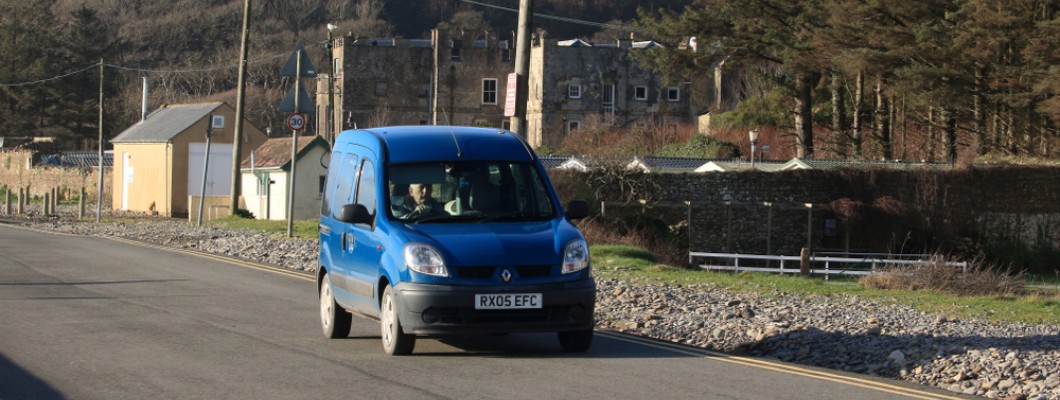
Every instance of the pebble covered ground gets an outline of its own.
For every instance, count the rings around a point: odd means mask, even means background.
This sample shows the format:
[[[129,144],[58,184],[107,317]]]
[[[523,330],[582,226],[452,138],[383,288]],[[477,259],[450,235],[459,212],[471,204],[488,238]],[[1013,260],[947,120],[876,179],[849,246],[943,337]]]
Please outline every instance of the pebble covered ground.
[[[997,324],[922,313],[911,308],[852,296],[814,296],[752,292],[737,293],[707,284],[678,286],[656,283],[646,278],[618,279],[599,274],[596,323],[601,328],[715,350],[909,381],[939,387],[953,392],[1002,399],[1060,399],[1060,325]],[[86,235],[113,236],[231,256],[295,270],[315,270],[318,249],[316,241],[286,238],[263,233],[207,227],[200,229],[180,220],[147,218],[100,224],[73,221],[68,215],[64,218],[22,220],[22,224],[36,229]]]

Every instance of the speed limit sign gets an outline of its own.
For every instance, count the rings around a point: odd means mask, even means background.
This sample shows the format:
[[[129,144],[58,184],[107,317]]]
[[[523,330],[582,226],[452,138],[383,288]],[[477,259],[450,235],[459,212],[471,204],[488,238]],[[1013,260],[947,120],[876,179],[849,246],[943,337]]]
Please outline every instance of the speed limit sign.
[[[305,115],[298,113],[294,113],[289,115],[287,119],[287,124],[290,129],[298,131],[304,129],[306,124]]]

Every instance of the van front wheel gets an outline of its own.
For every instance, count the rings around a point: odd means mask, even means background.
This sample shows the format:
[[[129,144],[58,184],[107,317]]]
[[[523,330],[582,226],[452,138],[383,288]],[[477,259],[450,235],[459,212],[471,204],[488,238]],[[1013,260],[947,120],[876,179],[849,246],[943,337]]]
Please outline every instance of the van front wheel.
[[[412,353],[416,339],[415,335],[407,334],[404,333],[399,319],[397,306],[391,286],[387,285],[383,294],[380,313],[382,342],[385,352],[390,355],[407,355]]]
[[[325,336],[332,339],[348,337],[351,328],[352,315],[336,303],[330,281],[330,275],[326,273],[322,276],[319,294],[322,330]]]

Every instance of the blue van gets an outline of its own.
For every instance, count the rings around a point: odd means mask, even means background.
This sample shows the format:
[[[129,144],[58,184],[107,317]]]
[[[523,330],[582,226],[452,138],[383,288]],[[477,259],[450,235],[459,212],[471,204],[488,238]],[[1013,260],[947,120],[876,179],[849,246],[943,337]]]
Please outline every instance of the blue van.
[[[556,332],[562,349],[573,353],[588,350],[594,333],[595,281],[591,274],[589,249],[582,235],[570,221],[588,216],[588,202],[573,199],[564,210],[537,156],[523,139],[506,130],[447,126],[407,126],[343,131],[333,147],[321,206],[319,267],[316,275],[323,332],[329,338],[347,337],[351,327],[351,313],[381,321],[382,348],[391,356],[412,353],[418,335]]]

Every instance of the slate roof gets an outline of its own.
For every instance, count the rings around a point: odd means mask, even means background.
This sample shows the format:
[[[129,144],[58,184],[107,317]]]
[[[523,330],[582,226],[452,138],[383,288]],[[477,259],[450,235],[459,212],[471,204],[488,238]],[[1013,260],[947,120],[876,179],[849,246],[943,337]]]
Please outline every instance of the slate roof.
[[[41,155],[40,160],[40,165],[67,167],[90,168],[98,168],[100,158],[97,151],[69,151],[56,154]],[[105,150],[102,159],[104,167],[113,167],[113,150]]]
[[[85,168],[90,167],[98,167],[99,163],[99,156],[98,151],[70,151],[64,152],[60,155],[62,166],[73,166]],[[113,150],[105,150],[102,157],[104,167],[113,167]]]
[[[891,161],[883,161],[861,160],[854,161],[850,160],[827,160],[794,158],[786,163],[781,169],[783,170],[806,169],[818,169],[822,170],[826,169],[847,168],[882,168],[889,169],[908,170],[924,168],[943,169],[953,168],[950,164],[934,163]]]
[[[153,112],[144,120],[125,130],[110,142],[114,143],[166,143],[195,123],[201,120],[222,105],[222,101],[206,103],[171,105],[161,108]]]
[[[289,170],[290,166],[292,141],[291,137],[283,137],[281,138],[271,138],[258,148],[253,151],[254,165],[254,169],[276,169]],[[319,146],[323,146],[327,150],[327,144],[320,136],[305,136],[298,139],[298,149],[296,157],[300,159],[314,147]],[[248,170],[251,168],[251,158],[249,155],[241,161],[241,169]]]
[[[661,170],[666,170],[676,172],[690,172],[710,161],[709,159],[697,158],[667,157],[648,156],[644,157],[636,157],[626,168],[635,168],[639,167],[646,172],[661,172]]]
[[[545,169],[553,169],[557,168],[572,158],[572,156],[544,156],[538,157]]]
[[[580,39],[571,39],[557,42],[557,45],[563,47],[593,47],[593,45]]]
[[[694,172],[730,172],[745,171],[753,169],[758,171],[767,172],[776,172],[781,170],[787,163],[780,161],[756,161],[753,167],[749,161],[730,161],[710,161],[696,168]]]

